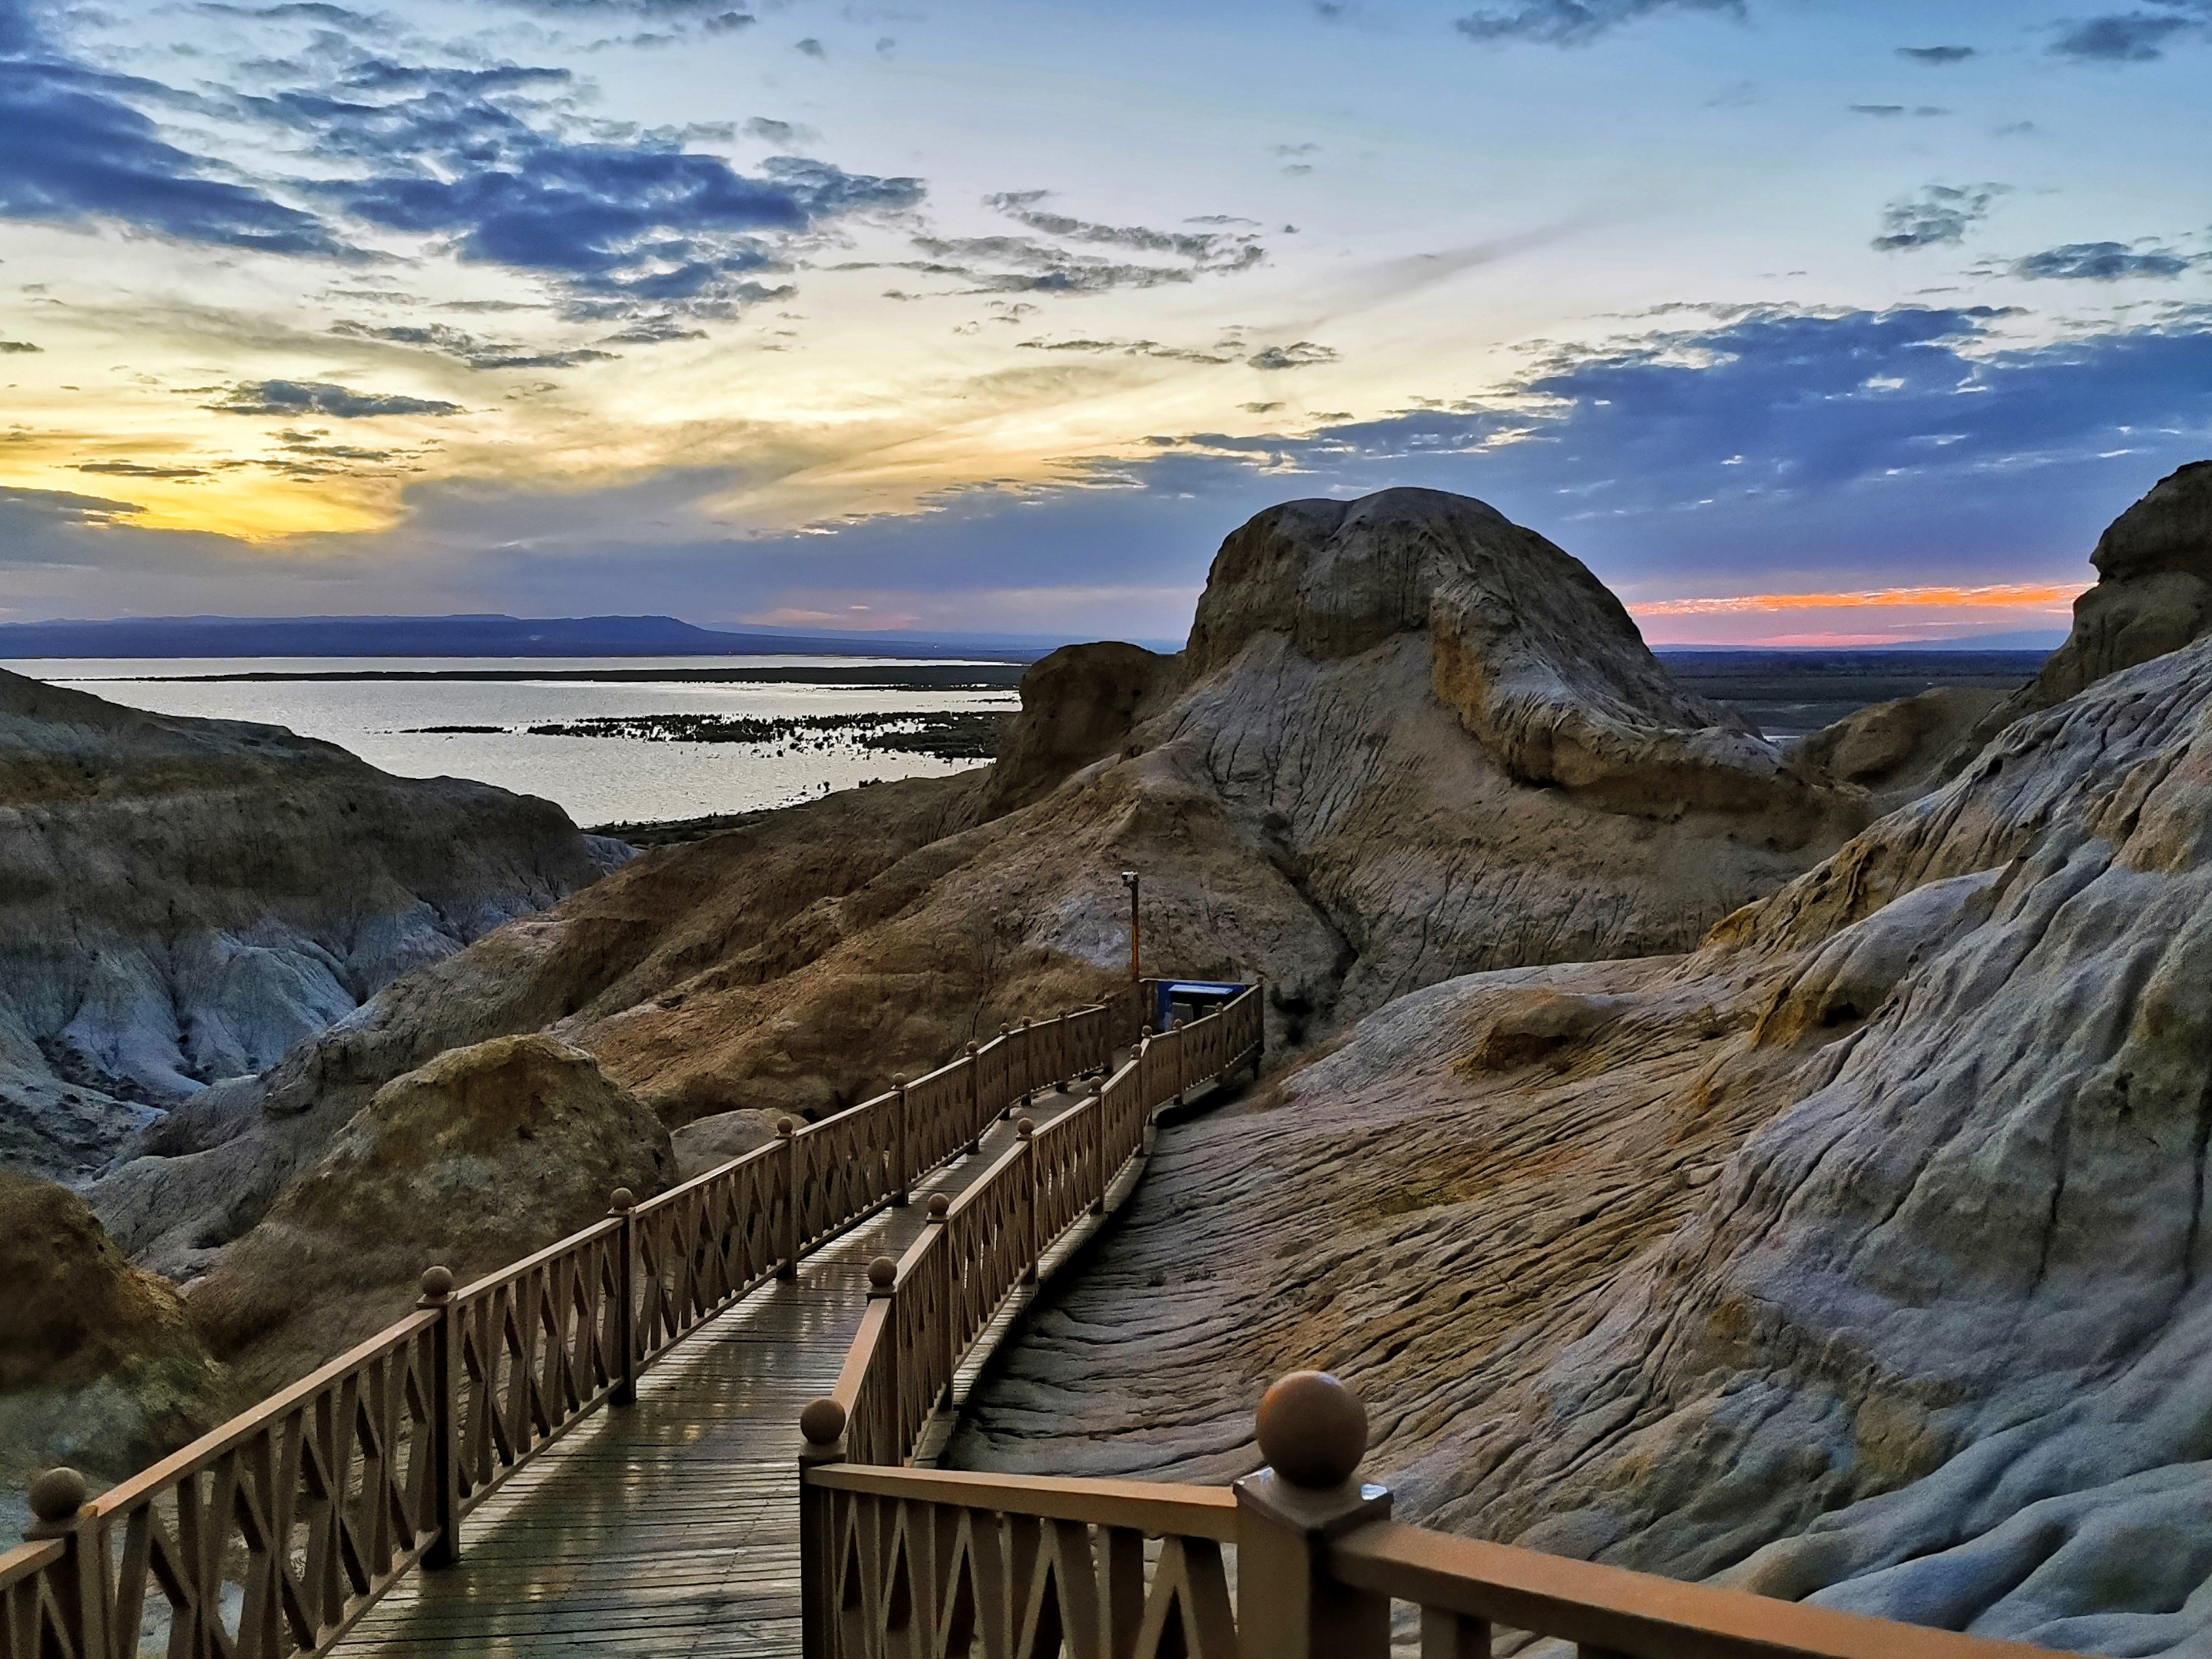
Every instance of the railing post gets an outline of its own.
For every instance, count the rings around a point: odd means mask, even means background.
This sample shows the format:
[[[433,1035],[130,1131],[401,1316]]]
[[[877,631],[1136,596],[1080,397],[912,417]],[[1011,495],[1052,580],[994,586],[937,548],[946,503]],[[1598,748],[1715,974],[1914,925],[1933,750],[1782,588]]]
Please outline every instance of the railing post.
[[[1386,1488],[1358,1483],[1356,1472],[1367,1444],[1364,1407],[1340,1382],[1322,1372],[1302,1371],[1281,1378],[1263,1396],[1256,1418],[1258,1443],[1271,1467],[1234,1483],[1239,1510],[1238,1569],[1239,1646],[1243,1659],[1387,1659],[1390,1644],[1389,1597],[1339,1583],[1327,1571],[1328,1543],[1347,1532],[1389,1517],[1392,1502]]]
[[[1033,1104],[1035,1059],[1035,1040],[1031,1034],[1034,1029],[1030,1020],[1024,1019],[1018,1025],[1018,1048],[1021,1059],[1020,1076],[1022,1086],[1017,1092],[1017,1103],[1024,1109]]]
[[[438,1535],[421,1558],[425,1569],[441,1569],[457,1564],[459,1555],[459,1474],[455,1459],[457,1395],[452,1295],[455,1282],[451,1270],[435,1264],[422,1273],[417,1309],[438,1315],[432,1329],[428,1430],[430,1440],[431,1523]]]
[[[945,1378],[944,1404],[949,1407],[952,1404],[955,1378],[959,1356],[953,1305],[957,1289],[951,1249],[944,1237],[939,1237],[927,1256],[937,1262],[939,1323],[944,1344],[939,1358]],[[943,1230],[948,1223],[951,1200],[942,1192],[932,1194],[928,1200],[928,1226]]]
[[[895,1127],[893,1131],[891,1153],[894,1161],[890,1202],[896,1207],[906,1207],[910,1200],[909,1185],[915,1173],[907,1080],[902,1077],[893,1078]]]
[[[1189,1050],[1191,1046],[1186,1021],[1179,1018],[1174,1022],[1173,1030],[1176,1035],[1175,1049],[1177,1085],[1175,1096],[1176,1103],[1181,1104],[1191,1082],[1189,1073]]]
[[[1105,1213],[1105,1199],[1109,1179],[1106,1154],[1107,1108],[1103,1083],[1099,1083],[1091,1098],[1089,1108],[1091,1118],[1090,1138],[1094,1191],[1090,1210],[1094,1216]]]
[[[813,1468],[845,1461],[846,1409],[835,1400],[825,1397],[812,1401],[802,1412],[799,1421],[804,1440],[799,1460],[802,1643],[804,1659],[830,1659],[835,1650],[834,1623],[839,1607],[833,1576],[837,1559],[834,1545],[836,1494],[810,1484],[807,1474]]]
[[[902,1462],[906,1448],[901,1443],[903,1423],[902,1396],[906,1364],[898,1342],[900,1322],[897,1307],[898,1287],[898,1261],[886,1255],[874,1257],[866,1268],[869,1302],[887,1301],[878,1362],[884,1370],[880,1396],[889,1402],[892,1443],[888,1449],[889,1462],[895,1466]],[[864,1433],[861,1452],[864,1461],[880,1455],[881,1449],[869,1446]]]
[[[618,1370],[610,1397],[612,1406],[627,1406],[635,1403],[638,1347],[635,1323],[636,1244],[634,1194],[628,1188],[616,1188],[611,1198],[611,1215],[619,1218],[617,1328],[616,1338],[618,1352]]]
[[[1033,1138],[1036,1126],[1026,1115],[1017,1123],[1017,1136],[1021,1155],[1016,1181],[1018,1195],[1018,1228],[1024,1267],[1021,1277],[1024,1283],[1036,1283],[1038,1278],[1038,1246],[1036,1217],[1037,1174]]]
[[[786,1279],[796,1278],[799,1258],[800,1188],[798,1165],[799,1152],[793,1120],[789,1115],[779,1118],[775,1129],[781,1148],[780,1161],[782,1168],[783,1211],[777,1243],[779,1262],[776,1277]]]
[[[60,1540],[66,1549],[57,1579],[56,1608],[65,1636],[76,1652],[87,1656],[107,1654],[107,1577],[96,1530],[97,1517],[88,1508],[88,1488],[83,1477],[71,1468],[56,1468],[36,1477],[28,1484],[27,1497],[33,1520],[24,1534],[27,1541]]]
[[[982,1130],[980,1078],[979,1045],[971,1039],[965,1046],[964,1056],[967,1066],[968,1106],[967,1121],[969,1131],[966,1151],[972,1156],[980,1152]]]

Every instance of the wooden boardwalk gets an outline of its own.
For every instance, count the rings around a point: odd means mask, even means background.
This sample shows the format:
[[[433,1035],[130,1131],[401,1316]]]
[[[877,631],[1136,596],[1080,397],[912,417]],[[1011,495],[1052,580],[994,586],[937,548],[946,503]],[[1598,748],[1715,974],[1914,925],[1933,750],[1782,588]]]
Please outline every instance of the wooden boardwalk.
[[[340,1644],[348,1656],[686,1656],[699,1659],[799,1659],[797,1418],[805,1402],[830,1392],[866,1306],[866,1264],[878,1255],[899,1255],[926,1224],[927,1193],[957,1194],[1012,1141],[1011,1126],[997,1123],[981,1152],[925,1176],[912,1205],[883,1211],[802,1261],[796,1279],[770,1281],[683,1342],[641,1378],[634,1406],[600,1412],[524,1468],[469,1518],[458,1567],[411,1575],[368,1613]],[[1045,1093],[1024,1113],[1041,1125],[1074,1104],[1073,1096]]]

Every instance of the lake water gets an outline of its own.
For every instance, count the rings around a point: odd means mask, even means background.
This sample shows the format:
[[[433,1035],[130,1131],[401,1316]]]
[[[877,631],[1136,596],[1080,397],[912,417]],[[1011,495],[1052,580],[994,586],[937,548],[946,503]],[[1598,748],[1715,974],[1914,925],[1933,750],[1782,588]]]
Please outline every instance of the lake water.
[[[384,770],[403,775],[467,777],[555,800],[580,825],[647,822],[779,806],[866,781],[949,774],[983,763],[872,749],[829,732],[822,747],[768,743],[656,741],[628,737],[533,735],[526,726],[616,716],[706,714],[776,719],[1018,708],[1012,689],[698,682],[631,678],[644,670],[678,672],[782,667],[943,672],[944,663],[797,657],[640,659],[46,659],[6,661],[1,667],[157,713],[266,722],[339,744]],[[500,673],[501,679],[218,679],[228,674],[363,674],[395,672]],[[429,726],[492,726],[493,732],[424,732]]]

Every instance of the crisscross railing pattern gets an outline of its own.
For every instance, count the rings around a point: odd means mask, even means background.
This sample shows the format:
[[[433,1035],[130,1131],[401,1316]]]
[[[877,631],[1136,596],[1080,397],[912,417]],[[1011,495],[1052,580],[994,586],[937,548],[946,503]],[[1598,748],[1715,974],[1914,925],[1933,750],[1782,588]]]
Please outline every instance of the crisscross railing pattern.
[[[1382,1659],[1417,1641],[1422,1659],[1489,1659],[1495,1627],[1574,1642],[1580,1659],[2027,1659],[2039,1650],[1698,1586],[1400,1525],[1389,1520],[1390,1494],[1356,1478],[1367,1439],[1364,1411],[1334,1379],[1309,1371],[1283,1379],[1262,1402],[1255,1433],[1270,1468],[1226,1489],[1163,1484],[998,1476],[902,1467],[951,1389],[959,1358],[1058,1237],[1104,1196],[1162,1105],[1257,1050],[1260,994],[1250,990],[1211,1017],[1148,1039],[1096,1096],[1016,1144],[898,1260],[871,1264],[871,1304],[831,1394],[802,1413],[800,1593],[805,1659],[966,1659],[975,1653],[1097,1659]]]
[[[426,1273],[416,1312],[163,1462],[88,1503],[76,1477],[60,1470],[34,1484],[32,1541],[0,1557],[0,1659],[131,1659],[147,1647],[181,1659],[268,1659],[325,1652],[404,1572],[456,1558],[463,1519],[518,1470],[601,1407],[633,1398],[640,1371],[746,1293],[884,1205],[902,1203],[919,1176],[978,1144],[988,1125],[1039,1090],[1108,1070],[1124,1009],[1098,1006],[1011,1030],[922,1078],[804,1127],[785,1120],[775,1141],[637,1205],[622,1192],[608,1218],[456,1291],[442,1267]],[[915,1292],[906,1310],[917,1331],[945,1332],[958,1321]]]
[[[1091,1095],[1038,1131],[1024,1118],[1016,1145],[954,1201],[933,1206],[932,1224],[898,1262],[882,1259],[872,1266],[872,1302],[827,1407],[839,1425],[830,1437],[853,1462],[896,1465],[911,1452],[927,1419],[949,1397],[957,1365],[1018,1282],[1033,1278],[1046,1250],[1087,1212],[1103,1208],[1109,1189],[1139,1148],[1151,1115],[1194,1086],[1260,1057],[1263,1032],[1261,993],[1255,987],[1196,1024],[1141,1040],[1138,1053]],[[1024,1071],[1010,1072],[1005,1087],[1037,1075],[1036,1068],[1071,1063],[1076,1041],[1103,1042],[1103,1010],[1097,1019],[1048,1021]],[[1200,1075],[1190,1068],[1202,1058],[1215,1070]]]

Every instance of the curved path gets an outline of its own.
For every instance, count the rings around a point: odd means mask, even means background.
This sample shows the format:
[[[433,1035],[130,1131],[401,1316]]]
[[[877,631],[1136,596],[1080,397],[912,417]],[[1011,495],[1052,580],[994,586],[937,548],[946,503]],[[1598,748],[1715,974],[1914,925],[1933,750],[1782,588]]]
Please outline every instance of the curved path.
[[[676,1656],[799,1659],[798,1416],[805,1403],[830,1391],[866,1307],[866,1264],[878,1255],[899,1255],[926,1224],[928,1193],[959,1194],[1013,1140],[1012,1126],[1000,1121],[985,1135],[982,1150],[925,1176],[910,1206],[884,1209],[802,1261],[796,1279],[768,1282],[678,1346],[640,1378],[635,1404],[598,1413],[510,1480],[472,1516],[458,1566],[409,1576],[339,1644],[348,1656]],[[1024,1113],[1041,1126],[1077,1103],[1069,1093],[1041,1093]]]

